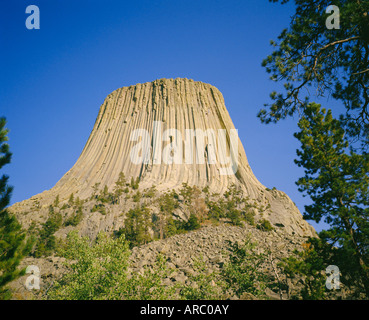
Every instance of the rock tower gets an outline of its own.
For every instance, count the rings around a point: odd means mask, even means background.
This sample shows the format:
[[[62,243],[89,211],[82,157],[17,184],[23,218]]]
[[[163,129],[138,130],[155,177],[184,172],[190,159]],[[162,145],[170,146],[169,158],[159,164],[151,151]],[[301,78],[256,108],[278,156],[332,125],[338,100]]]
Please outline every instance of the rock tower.
[[[180,188],[183,183],[201,188],[207,187],[213,193],[222,193],[232,184],[242,189],[245,196],[264,204],[268,203],[270,207],[267,218],[273,223],[283,226],[288,233],[308,236],[314,234],[313,228],[305,221],[292,201],[281,191],[267,189],[255,177],[248,163],[242,143],[237,137],[236,144],[232,144],[235,128],[225,106],[224,100],[220,91],[212,85],[192,80],[176,78],[178,79],[162,79],[151,82],[120,88],[109,94],[101,105],[95,124],[88,140],[80,156],[75,164],[60,180],[54,187],[20,203],[14,204],[10,209],[16,212],[23,212],[29,210],[36,200],[40,207],[47,207],[58,195],[61,201],[66,201],[72,193],[82,199],[90,197],[93,191],[93,186],[97,183],[111,190],[122,171],[129,180],[131,177],[140,179],[140,188],[147,188],[153,185],[160,191]],[[223,170],[233,164],[234,174],[222,174]],[[136,161],[132,158],[135,153],[143,161]],[[137,130],[140,130],[146,134],[141,136]],[[148,148],[138,148],[140,144]]]

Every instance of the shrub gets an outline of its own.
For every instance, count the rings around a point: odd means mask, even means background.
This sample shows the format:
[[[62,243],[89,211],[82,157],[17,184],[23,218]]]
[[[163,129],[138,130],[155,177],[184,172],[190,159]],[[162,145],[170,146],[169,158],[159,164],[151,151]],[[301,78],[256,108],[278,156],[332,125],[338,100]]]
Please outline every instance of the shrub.
[[[152,241],[151,235],[150,235],[149,231],[152,226],[152,223],[150,214],[150,210],[145,206],[141,207],[137,206],[136,208],[132,209],[126,214],[126,218],[124,222],[124,227],[119,230],[117,234],[124,234],[126,239],[130,242],[130,247],[138,246]]]
[[[42,228],[39,233],[34,254],[37,257],[45,256],[51,254],[55,251],[56,247],[56,239],[54,233],[61,227],[62,223],[62,217],[60,213],[55,213],[51,205],[49,208],[49,217],[46,222],[42,224]]]
[[[70,226],[68,225],[75,226],[76,226],[82,221],[83,217],[83,211],[82,206],[79,206],[77,210],[74,215],[65,221],[65,226]]]
[[[95,204],[91,210],[91,212],[99,212],[103,215],[106,215],[107,211],[106,213],[106,209],[104,205],[105,204]]]
[[[132,189],[137,190],[139,188],[139,184],[140,180],[138,176],[135,180],[132,176],[131,181],[130,186],[131,184]]]
[[[200,228],[200,224],[197,217],[193,214],[191,214],[188,220],[185,224],[185,226],[184,224],[185,230],[196,230]]]
[[[230,253],[229,258],[229,262],[226,263],[222,271],[222,276],[227,285],[227,289],[235,292],[237,296],[241,296],[244,293],[249,293],[257,297],[263,297],[265,289],[267,285],[267,276],[262,271],[262,266],[266,260],[266,254],[257,253],[257,243],[251,242],[250,237],[242,244],[234,243],[230,243],[229,246]]]
[[[233,210],[229,210],[226,217],[230,219],[232,224],[236,226],[240,226],[242,225],[241,220],[241,214],[240,210],[232,209]]]
[[[215,272],[208,273],[208,268],[206,264],[201,257],[194,260],[194,273],[188,275],[188,281],[184,284],[179,285],[180,295],[181,298],[187,300],[213,300],[217,299],[219,300],[223,298],[222,289],[223,283],[221,282],[219,273]]]
[[[248,211],[243,213],[244,219],[248,224],[254,226],[255,224],[254,214],[252,212]]]
[[[61,253],[68,261],[69,272],[63,275],[61,279],[57,280],[47,294],[47,299],[56,300],[150,300],[167,300],[175,295],[174,287],[167,287],[162,284],[162,280],[168,276],[170,271],[165,264],[165,259],[162,255],[157,256],[157,261],[151,270],[146,268],[143,274],[133,274],[129,272],[130,262],[129,258],[131,254],[128,243],[123,236],[113,238],[104,233],[100,233],[97,239],[92,244],[87,237],[81,238],[75,230],[68,234],[66,244]]]
[[[142,195],[139,190],[133,195],[132,199],[134,203],[135,202],[139,202],[141,199]]]
[[[259,225],[258,223],[257,228],[263,231],[269,231],[274,230],[273,226],[271,224],[268,220],[264,219],[262,219],[259,221]]]

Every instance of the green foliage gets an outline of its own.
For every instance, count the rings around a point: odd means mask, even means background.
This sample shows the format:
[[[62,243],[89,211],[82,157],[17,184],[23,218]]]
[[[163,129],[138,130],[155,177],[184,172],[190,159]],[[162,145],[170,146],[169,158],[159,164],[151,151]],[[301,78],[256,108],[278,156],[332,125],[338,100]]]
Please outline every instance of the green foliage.
[[[329,226],[328,230],[324,230],[319,234],[321,241],[327,245],[335,246],[336,250],[327,251],[323,250],[316,251],[322,257],[345,270],[346,277],[356,285],[354,291],[362,291],[369,297],[369,257],[368,253],[369,225],[369,156],[367,152],[369,140],[368,102],[369,66],[369,2],[338,0],[333,3],[340,8],[340,28],[335,30],[328,29],[325,24],[328,15],[322,12],[332,2],[323,0],[313,2],[305,0],[296,2],[296,14],[292,16],[289,29],[284,29],[278,38],[278,43],[272,41],[275,51],[263,61],[263,65],[274,81],[284,81],[285,93],[272,92],[271,96],[272,102],[268,111],[263,108],[258,115],[264,123],[274,122],[292,115],[297,112],[302,116],[298,124],[300,131],[294,135],[303,144],[296,154],[300,157],[296,162],[299,166],[305,168],[305,176],[298,180],[299,190],[312,198],[312,204],[305,207],[304,218],[319,222],[323,219]],[[321,109],[319,104],[309,103],[309,86],[315,86],[318,96],[330,96],[344,103],[345,111],[335,119],[330,110]],[[309,256],[302,256],[302,263],[308,264]],[[315,294],[306,292],[305,297]],[[282,0],[282,4],[289,1]]]
[[[9,203],[12,190],[12,187],[8,186],[8,176],[2,175],[0,178],[0,300],[11,299],[11,292],[5,287],[9,282],[15,279],[22,274],[25,270],[18,270],[17,268],[24,255],[29,252],[31,243],[30,241],[25,242],[25,234],[15,216],[10,213],[5,209]],[[8,140],[7,135],[9,130],[5,129],[6,122],[5,118],[0,118],[0,169],[11,161],[11,154],[9,150],[9,145],[5,142]]]
[[[183,182],[182,187],[179,191],[179,194],[183,197],[184,201],[185,204],[190,205],[195,198],[199,197],[200,193],[201,195],[201,190],[200,190],[195,186],[192,187],[187,184],[188,183],[184,183]]]
[[[141,300],[166,300],[173,299],[175,296],[176,286],[165,286],[163,283],[163,279],[168,278],[172,270],[169,269],[166,264],[166,260],[164,256],[159,253],[157,257],[156,264],[151,268],[145,268],[143,275],[136,275],[131,278],[131,292],[130,299]]]
[[[87,300],[94,299],[118,299],[122,294],[124,297],[129,296],[130,287],[126,285],[128,281],[127,277],[128,259],[130,254],[127,243],[123,237],[113,239],[102,233],[98,237],[95,243],[91,245],[88,238],[80,238],[76,232],[72,232],[68,235],[66,248],[61,251],[62,256],[76,263],[69,263],[68,266],[72,272],[66,274],[62,279],[55,283],[53,288],[49,291],[48,295],[49,299]]]
[[[73,206],[74,204],[74,194],[72,193],[69,198],[68,202],[69,206]]]
[[[299,166],[305,168],[305,176],[296,181],[300,191],[309,195],[314,203],[305,207],[304,217],[318,222],[324,218],[325,222],[330,225],[330,229],[323,231],[320,235],[325,241],[344,248],[347,254],[345,260],[353,261],[357,267],[352,270],[360,269],[360,279],[365,289],[367,296],[369,296],[369,206],[369,154],[365,153],[359,154],[353,148],[349,148],[349,144],[342,118],[338,120],[333,118],[331,110],[320,109],[320,105],[312,103],[305,109],[304,114],[298,124],[300,131],[294,135],[301,143],[301,148],[297,152],[299,159],[295,161]],[[343,260],[341,264],[347,264]]]
[[[65,226],[70,226],[68,225],[75,226],[76,226],[82,221],[83,217],[83,207],[81,206],[79,206],[74,214],[64,222]]]
[[[186,231],[184,226],[185,224],[185,222],[180,220],[176,220],[171,216],[169,216],[166,221],[165,235],[166,237],[170,237],[176,234],[180,234],[185,232]]]
[[[226,206],[225,202],[223,198],[219,198],[219,200],[217,201],[208,201],[207,204],[209,209],[209,213],[208,215],[210,219],[219,220],[220,218],[224,218],[226,215]]]
[[[248,223],[249,225],[254,226],[255,226],[255,223],[254,214],[248,211],[244,212],[244,221]]]
[[[105,205],[103,204],[96,204],[92,207],[91,212],[98,212],[102,214],[102,215],[106,215],[107,212],[106,211]]]
[[[286,91],[282,93],[272,92],[270,96],[273,102],[269,105],[269,110],[263,109],[259,112],[259,116],[263,122],[276,122],[298,112],[306,107],[311,90],[321,97],[330,96],[342,102],[346,109],[343,116],[348,135],[360,138],[364,145],[369,143],[369,120],[367,107],[369,102],[368,88],[369,80],[369,57],[367,53],[369,49],[369,1],[357,1],[337,0],[333,2],[329,0],[321,0],[312,2],[308,0],[295,1],[296,12],[291,18],[290,27],[282,31],[277,42],[272,41],[271,45],[275,48],[274,52],[265,59],[262,64],[270,74],[273,81],[282,81]],[[331,30],[326,27],[326,20],[330,14],[326,14],[324,10],[332,4],[338,6],[340,11],[340,29]],[[313,86],[315,90],[308,89],[309,86]]]
[[[60,209],[60,210],[64,210],[70,208],[70,206],[69,205],[65,203]]]
[[[157,200],[158,205],[160,210],[158,214],[153,215],[152,219],[154,232],[158,234],[160,239],[162,239],[180,232],[178,229],[179,225],[173,218],[173,214],[174,210],[178,208],[179,205],[178,200],[178,195],[173,191],[167,192],[161,195]]]
[[[319,251],[315,249],[319,242],[316,238],[315,241],[304,243],[302,251],[295,250],[292,256],[284,258],[280,265],[284,270],[285,274],[290,278],[294,278],[298,277],[299,281],[303,283],[303,286],[300,291],[298,296],[291,297],[294,299],[313,300],[325,300],[327,297],[327,291],[325,286],[326,278],[327,276],[321,272],[327,268],[327,261]],[[320,246],[324,245],[324,243],[320,242]]]
[[[130,209],[126,216],[124,223],[124,227],[120,229],[118,234],[124,234],[125,238],[130,242],[130,247],[138,246],[152,241],[151,234],[150,236],[149,229],[151,228],[152,224],[150,213],[150,211],[146,206],[139,207],[138,205],[135,209]]]
[[[140,201],[142,197],[142,194],[141,193],[138,189],[137,191],[132,197],[133,202],[137,202],[136,203]]]
[[[144,192],[143,197],[150,198],[154,198],[157,192],[156,187],[154,186],[150,187],[149,189]]]
[[[257,245],[258,244],[251,242],[250,238],[241,244],[235,243],[230,243],[229,250],[230,248],[230,253],[229,262],[225,264],[222,273],[222,277],[227,284],[227,288],[239,296],[240,296],[244,293],[249,293],[260,298],[264,297],[265,291],[268,281],[267,276],[261,271],[263,263],[266,261],[266,253],[258,253],[256,249]]]
[[[194,272],[188,275],[188,279],[186,283],[179,285],[180,294],[180,298],[186,300],[214,300],[223,298],[223,294],[222,290],[225,285],[221,278],[220,274],[216,272],[209,273],[208,267],[204,261],[200,256],[199,258],[195,259],[193,267],[194,267]]]
[[[145,268],[143,273],[130,272],[132,266],[130,260],[131,253],[128,242],[123,235],[111,237],[104,233],[100,233],[95,241],[91,241],[88,237],[81,238],[76,231],[72,231],[67,237],[65,245],[59,249],[59,254],[67,259],[68,272],[56,281],[47,293],[47,299],[56,300],[164,300],[174,299],[202,300],[225,299],[229,294],[241,296],[245,292],[252,294],[259,298],[264,298],[263,291],[267,284],[267,280],[260,270],[261,265],[265,261],[264,256],[255,252],[255,244],[248,241],[244,244],[230,244],[231,251],[230,260],[223,272],[211,272],[201,256],[194,259],[193,272],[189,273],[187,282],[167,286],[163,284],[163,280],[170,277],[174,270],[169,269],[166,263],[166,258],[159,253],[155,264],[150,267]]]
[[[42,228],[39,232],[34,253],[33,253],[35,257],[38,257],[50,255],[54,253],[56,249],[56,239],[54,234],[62,225],[62,217],[60,213],[56,213],[51,205],[49,208],[49,216],[46,222],[42,224]]]
[[[54,207],[58,207],[60,203],[59,195],[57,195],[54,201],[53,205]]]
[[[139,184],[140,180],[138,176],[135,180],[132,176],[131,178],[131,184],[130,182],[131,187],[133,190],[137,190],[139,188]]]
[[[233,208],[230,208],[227,213],[227,217],[230,219],[232,224],[237,226],[241,226],[242,225],[241,220],[241,211]]]
[[[169,271],[165,264],[165,260],[163,256],[158,255],[156,264],[152,270],[146,269],[143,275],[137,274],[131,274],[128,270],[130,265],[129,260],[130,254],[129,245],[123,236],[113,238],[104,233],[100,233],[97,239],[92,244],[88,238],[82,238],[74,231],[68,234],[66,245],[60,253],[71,262],[67,262],[70,271],[55,283],[48,293],[48,299],[57,300],[127,300],[131,299],[140,300],[150,300],[148,299],[162,300],[169,299],[174,293],[174,288],[168,288],[162,285],[162,280],[168,275]]]
[[[199,229],[200,228],[200,224],[197,217],[193,214],[191,214],[188,220],[184,225],[184,229],[188,231],[195,230]]]
[[[273,226],[271,224],[268,220],[264,219],[261,219],[257,225],[257,228],[263,231],[269,231],[274,230]]]
[[[178,199],[178,195],[173,191],[169,192],[167,192],[162,195],[158,198],[159,207],[160,211],[166,213],[166,214],[170,214],[174,212],[173,211],[179,207]]]
[[[115,184],[114,191],[114,203],[118,203],[120,198],[124,191],[124,187],[126,186],[126,181],[125,176],[123,172],[120,172],[119,177]]]
[[[228,218],[232,225],[241,226],[243,220],[251,225],[255,225],[254,218],[254,214],[249,210],[252,206],[247,202],[248,200],[243,197],[242,192],[233,183],[227,190],[224,194],[222,199],[221,197],[216,201],[212,201],[208,200],[207,205],[209,209],[208,218],[218,220],[222,218]]]

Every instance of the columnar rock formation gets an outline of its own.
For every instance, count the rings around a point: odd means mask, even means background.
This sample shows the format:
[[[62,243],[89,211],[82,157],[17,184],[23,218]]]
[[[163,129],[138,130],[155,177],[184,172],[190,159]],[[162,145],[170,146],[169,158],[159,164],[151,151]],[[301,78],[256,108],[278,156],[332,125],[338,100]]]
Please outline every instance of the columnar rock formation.
[[[264,204],[269,203],[271,207],[269,219],[274,223],[282,224],[291,232],[308,235],[314,234],[312,228],[302,219],[301,215],[290,199],[280,191],[268,191],[255,177],[248,163],[242,144],[238,139],[237,153],[233,153],[231,138],[234,126],[225,106],[223,97],[219,90],[208,84],[186,79],[161,79],[153,82],[120,88],[109,94],[101,106],[92,132],[79,158],[75,164],[52,189],[31,198],[46,206],[59,194],[60,200],[65,200],[73,193],[83,199],[90,196],[96,183],[112,189],[122,171],[128,179],[140,177],[140,187],[145,188],[155,185],[159,191],[179,188],[184,183],[201,188],[208,186],[212,193],[222,193],[233,183],[242,189],[245,195]],[[148,143],[150,150],[148,154],[136,153],[144,158],[139,164],[132,159],[132,155],[142,141],[133,134],[136,129],[141,129],[148,133]],[[198,136],[188,136],[189,130],[199,130],[205,133],[211,130],[216,134],[215,138],[205,137],[203,146]],[[236,174],[225,175],[220,173],[231,163],[221,163],[222,158],[234,161],[237,165]],[[12,209],[18,211],[27,206],[27,201],[13,205]],[[188,157],[190,149],[195,152],[195,157],[190,162]],[[222,140],[219,132],[225,129],[226,139]],[[166,163],[169,157],[175,163]],[[182,149],[182,153],[178,152],[178,148]]]
[[[83,151],[75,165],[56,185],[52,190],[62,196],[69,196],[72,191],[84,197],[90,194],[95,183],[112,187],[118,178],[120,172],[124,172],[126,177],[140,177],[143,186],[156,185],[158,189],[170,189],[180,187],[183,182],[200,187],[208,186],[213,192],[224,192],[230,183],[240,183],[252,197],[256,197],[264,187],[258,181],[253,174],[249,166],[241,143],[239,143],[238,164],[238,175],[221,175],[219,171],[223,166],[217,158],[214,164],[203,163],[199,164],[195,156],[191,164],[185,164],[185,147],[186,129],[207,130],[212,128],[216,134],[219,129],[235,129],[225,106],[222,94],[214,87],[208,84],[185,79],[163,79],[152,82],[118,89],[109,95],[101,106],[95,125]],[[131,159],[131,154],[138,141],[131,141],[131,133],[136,129],[144,129],[150,134],[150,146],[156,145],[158,149],[153,148],[148,163],[134,164]],[[164,141],[163,133],[168,129],[174,129],[179,130],[173,138],[177,144],[183,143],[181,164],[166,164],[162,154],[170,141]],[[197,152],[204,154],[205,163],[208,158],[209,142],[205,137],[204,149]],[[156,158],[162,156],[160,165],[155,163]],[[191,141],[195,145],[198,141],[195,136]]]

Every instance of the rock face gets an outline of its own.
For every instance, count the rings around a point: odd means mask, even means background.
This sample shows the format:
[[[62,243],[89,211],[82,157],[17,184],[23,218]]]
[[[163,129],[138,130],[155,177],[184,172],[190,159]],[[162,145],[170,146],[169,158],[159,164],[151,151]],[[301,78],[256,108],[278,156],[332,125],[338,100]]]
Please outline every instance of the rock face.
[[[225,106],[223,97],[219,90],[208,84],[185,79],[163,79],[148,83],[121,88],[108,95],[101,107],[92,132],[77,162],[53,188],[52,192],[66,198],[73,192],[83,198],[89,196],[92,192],[92,187],[96,182],[111,188],[117,180],[120,172],[124,172],[126,177],[140,177],[142,187],[149,187],[154,183],[159,190],[178,188],[184,183],[202,188],[208,185],[213,192],[224,192],[231,183],[240,183],[251,197],[257,197],[261,190],[265,189],[254,176],[249,166],[241,142],[239,144],[237,176],[231,175],[222,175],[218,172],[222,166],[218,160],[213,164],[204,163],[199,165],[194,158],[191,164],[186,164],[184,151],[181,164],[166,164],[163,156],[160,164],[155,164],[163,153],[166,145],[171,141],[159,141],[165,139],[164,133],[167,129],[176,130],[174,138],[178,144],[185,140],[187,130],[201,130],[205,132],[211,128],[216,134],[219,129],[235,129]],[[130,158],[131,153],[137,142],[131,140],[131,133],[137,129],[142,129],[148,132],[151,146],[156,142],[157,150],[153,150],[148,163],[134,164]],[[199,156],[204,155],[205,161],[209,156],[209,141],[205,138],[203,150],[198,150]],[[198,143],[200,139],[193,138],[193,144]],[[154,124],[155,120],[158,128],[155,133]]]
[[[122,171],[128,179],[140,177],[140,188],[147,188],[153,185],[160,191],[178,189],[184,183],[201,188],[208,187],[211,193],[223,193],[232,183],[243,189],[244,195],[264,205],[271,205],[266,218],[274,224],[283,225],[288,233],[295,233],[302,236],[310,236],[314,234],[313,228],[303,220],[301,214],[293,203],[283,192],[266,189],[255,177],[249,165],[241,141],[237,138],[233,144],[234,126],[225,106],[223,97],[219,90],[208,84],[186,79],[163,79],[152,82],[121,88],[109,94],[101,106],[92,132],[78,160],[53,188],[20,203],[15,204],[9,209],[17,213],[29,211],[36,201],[40,208],[47,207],[58,194],[61,202],[66,201],[72,193],[82,199],[90,197],[93,191],[93,186],[97,183],[112,190]],[[99,224],[116,219],[108,214]],[[233,169],[236,174],[223,174],[226,167]],[[140,144],[149,148],[139,149]],[[201,133],[207,134],[202,141]],[[102,229],[97,224],[96,229]],[[145,134],[140,134],[137,129]],[[146,154],[143,150],[149,150]]]

